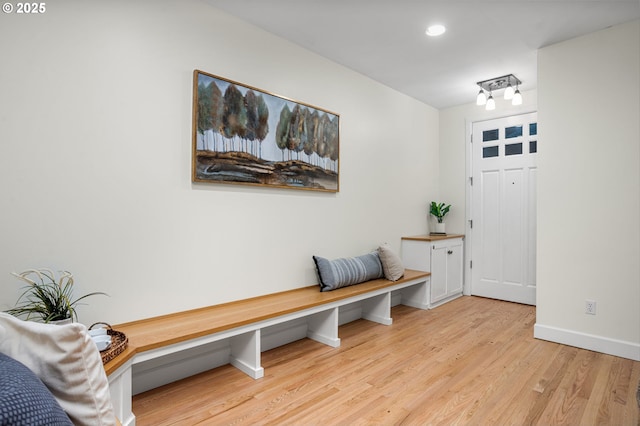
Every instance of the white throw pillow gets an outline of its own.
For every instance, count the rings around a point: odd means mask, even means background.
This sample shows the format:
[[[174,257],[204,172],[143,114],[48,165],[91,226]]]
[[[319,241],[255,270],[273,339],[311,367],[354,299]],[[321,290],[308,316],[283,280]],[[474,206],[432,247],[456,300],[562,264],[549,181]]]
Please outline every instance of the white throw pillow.
[[[385,278],[392,281],[396,281],[401,278],[404,274],[405,269],[403,264],[399,256],[393,251],[388,243],[384,243],[378,247],[378,252],[383,268]]]
[[[0,311],[0,351],[24,364],[41,379],[58,401],[75,425],[100,426],[115,425],[116,420],[111,399],[108,381],[102,362],[101,357],[83,324],[77,323],[62,325],[54,325],[22,320]]]

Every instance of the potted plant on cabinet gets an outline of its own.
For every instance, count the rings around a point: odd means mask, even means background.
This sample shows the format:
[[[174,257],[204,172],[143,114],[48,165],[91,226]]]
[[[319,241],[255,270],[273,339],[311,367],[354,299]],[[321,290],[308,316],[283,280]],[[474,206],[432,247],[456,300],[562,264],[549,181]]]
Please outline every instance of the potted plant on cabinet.
[[[430,205],[430,214],[435,217],[437,221],[435,225],[435,229],[434,234],[446,234],[444,219],[445,215],[450,211],[451,205],[445,205],[445,203],[437,203],[432,201]]]
[[[93,292],[77,298],[73,299],[73,275],[67,271],[61,271],[57,278],[51,270],[45,269],[34,269],[12,274],[29,285],[24,287],[24,291],[19,297],[15,307],[6,311],[10,314],[18,317],[25,316],[26,321],[35,318],[45,323],[54,322],[77,321],[76,307],[79,302],[87,297],[100,294],[107,295],[102,292]]]

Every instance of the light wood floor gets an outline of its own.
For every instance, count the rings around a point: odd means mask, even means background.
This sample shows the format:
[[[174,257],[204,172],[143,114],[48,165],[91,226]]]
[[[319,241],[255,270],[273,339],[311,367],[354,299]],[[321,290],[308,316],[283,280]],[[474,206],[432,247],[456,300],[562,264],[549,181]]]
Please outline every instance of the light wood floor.
[[[463,297],[428,312],[399,305],[392,310],[394,322],[390,327],[359,319],[340,328],[341,347],[333,348],[305,339],[263,353],[264,377],[256,381],[230,366],[226,366],[135,396],[132,406],[138,425],[194,425],[198,424],[289,425],[565,425],[640,425],[636,392],[640,378],[640,362],[533,339],[534,307],[474,297]]]

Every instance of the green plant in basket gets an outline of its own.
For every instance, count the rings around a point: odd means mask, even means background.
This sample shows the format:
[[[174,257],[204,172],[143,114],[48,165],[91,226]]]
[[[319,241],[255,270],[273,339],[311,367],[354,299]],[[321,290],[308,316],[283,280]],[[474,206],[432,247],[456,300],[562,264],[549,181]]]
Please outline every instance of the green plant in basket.
[[[11,274],[28,284],[18,299],[15,307],[5,311],[10,314],[19,317],[24,316],[28,320],[35,318],[47,323],[53,321],[69,319],[77,321],[76,307],[81,300],[94,295],[107,295],[102,292],[93,292],[74,299],[73,294],[73,286],[74,282],[73,275],[67,271],[60,271],[58,278],[50,269],[34,269]]]
[[[430,205],[430,214],[436,217],[438,223],[442,223],[443,221],[444,216],[448,213],[451,207],[451,205],[445,205],[445,203],[437,203],[433,201],[432,201]]]

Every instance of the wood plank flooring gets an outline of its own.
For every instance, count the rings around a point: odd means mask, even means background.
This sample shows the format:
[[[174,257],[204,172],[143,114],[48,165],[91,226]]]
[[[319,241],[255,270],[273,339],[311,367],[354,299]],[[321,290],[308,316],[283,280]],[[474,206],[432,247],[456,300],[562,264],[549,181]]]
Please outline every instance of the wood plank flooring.
[[[462,297],[429,312],[399,305],[392,310],[393,324],[389,327],[360,319],[340,327],[341,347],[333,348],[305,339],[262,353],[265,377],[253,380],[233,367],[226,366],[135,396],[132,404],[138,425],[503,425],[593,425],[640,426],[636,393],[640,377],[640,362],[534,339],[535,307],[475,297]]]

